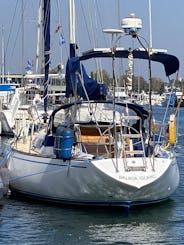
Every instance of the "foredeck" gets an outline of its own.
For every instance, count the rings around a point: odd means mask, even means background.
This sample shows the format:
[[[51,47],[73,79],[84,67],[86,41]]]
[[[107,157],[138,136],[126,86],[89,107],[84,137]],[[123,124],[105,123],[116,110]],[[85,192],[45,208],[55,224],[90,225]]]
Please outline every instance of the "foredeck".
[[[37,152],[36,152],[32,150],[31,151],[30,144],[31,144],[30,140],[30,136],[28,136],[27,139],[23,140],[23,139],[16,141],[15,146],[14,144],[14,149],[18,151],[20,151],[26,153],[37,154]]]
[[[43,133],[43,135],[45,131],[43,130],[44,131],[37,133],[32,134],[34,135],[29,135],[25,138],[17,139],[19,140],[15,141],[14,145],[14,149],[18,151],[23,152],[29,154],[33,154],[37,155],[40,154],[36,151],[34,151],[33,146],[32,148],[34,140],[37,138],[38,134],[39,134]]]

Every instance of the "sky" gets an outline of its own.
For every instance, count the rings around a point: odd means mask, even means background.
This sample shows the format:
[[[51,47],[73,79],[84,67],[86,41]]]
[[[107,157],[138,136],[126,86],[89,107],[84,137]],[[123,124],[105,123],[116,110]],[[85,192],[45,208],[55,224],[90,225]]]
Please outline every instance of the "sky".
[[[35,68],[36,50],[37,44],[38,10],[39,0],[0,0],[0,44],[2,48],[0,48],[0,57],[5,56],[5,73],[20,73],[24,72],[28,61],[33,64],[33,71]],[[130,13],[134,13],[137,17],[141,18],[143,27],[140,34],[149,42],[150,37],[149,6],[149,0],[75,0],[76,10],[76,38],[79,49],[79,53],[96,45],[101,47],[110,45],[109,38],[103,34],[102,30],[106,28],[121,28],[120,24],[120,20],[129,16]],[[180,66],[179,77],[184,78],[184,31],[183,22],[184,0],[150,0],[151,5],[152,27],[152,44],[153,48],[167,49],[168,53],[177,56],[180,62]],[[54,67],[61,62],[65,66],[69,53],[69,28],[68,0],[51,0],[51,66]],[[59,24],[61,25],[62,35],[65,40],[65,44],[60,45],[60,37],[56,31]],[[156,76],[163,78],[163,69],[156,68]],[[122,39],[122,46],[135,44],[127,40]],[[24,16],[24,29],[22,26],[22,16]],[[2,68],[2,58],[0,58],[0,65]],[[22,12],[22,2],[24,2],[24,7]]]

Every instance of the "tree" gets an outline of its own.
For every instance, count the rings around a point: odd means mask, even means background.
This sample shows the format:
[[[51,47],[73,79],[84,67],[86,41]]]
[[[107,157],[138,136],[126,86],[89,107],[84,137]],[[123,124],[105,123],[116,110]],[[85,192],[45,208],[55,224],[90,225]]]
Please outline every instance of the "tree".
[[[153,77],[152,80],[152,90],[155,92],[160,93],[160,94],[164,92],[164,82],[159,78]]]
[[[132,91],[137,93],[141,93],[142,91],[149,92],[149,81],[147,81],[141,76],[133,76],[132,83]],[[113,79],[108,73],[105,69],[101,69],[103,70],[98,70],[95,72],[91,72],[91,77],[99,82],[102,82],[106,84],[108,88],[111,88],[113,84]],[[153,77],[151,80],[152,84],[151,85],[152,91],[158,93],[162,93],[164,90],[164,82],[159,78]],[[117,78],[118,84],[116,84],[117,86],[122,87],[126,86],[127,82],[128,82],[127,77],[126,75],[121,75],[121,76]],[[180,87],[181,85],[184,89],[184,80],[180,81]]]
[[[142,77],[141,76],[139,77],[133,77],[132,91],[133,90],[135,92],[140,92],[140,93],[144,90],[146,92],[150,91],[149,90],[149,85],[147,81]]]
[[[106,70],[102,69],[103,70],[98,70],[95,72],[91,72],[90,75],[92,78],[96,80],[100,83],[104,83],[108,86],[106,87],[110,87],[112,84],[112,79]]]

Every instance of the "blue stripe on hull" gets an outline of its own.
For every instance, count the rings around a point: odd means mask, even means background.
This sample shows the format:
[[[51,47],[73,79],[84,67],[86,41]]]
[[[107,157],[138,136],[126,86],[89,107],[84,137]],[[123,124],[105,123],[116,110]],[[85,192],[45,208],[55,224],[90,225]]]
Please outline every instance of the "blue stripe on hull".
[[[62,167],[67,167],[69,166],[68,163],[66,165],[63,161],[62,165],[60,162],[60,164],[54,163],[45,162],[32,160],[22,158],[22,157],[13,156],[14,159],[18,159],[22,161],[22,160],[32,164],[32,163],[35,164],[41,164],[51,166],[57,166],[61,168]],[[71,163],[70,167],[77,168],[86,168],[86,166],[72,165]]]

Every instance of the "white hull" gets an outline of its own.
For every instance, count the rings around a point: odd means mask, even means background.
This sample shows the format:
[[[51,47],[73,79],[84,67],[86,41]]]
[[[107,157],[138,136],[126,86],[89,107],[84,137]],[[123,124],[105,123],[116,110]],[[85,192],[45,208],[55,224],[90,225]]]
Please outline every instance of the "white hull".
[[[8,194],[9,186],[9,171],[6,164],[7,162],[8,155],[7,155],[3,157],[1,155],[0,159],[1,157],[0,162],[0,200],[1,200]]]
[[[0,178],[0,183],[1,181],[0,186],[0,200],[3,198],[4,194],[4,188],[2,178]]]
[[[7,197],[8,191],[8,187],[9,189],[8,185],[8,181],[7,178],[4,182],[4,177],[1,176],[0,179],[0,200],[2,200],[6,195]],[[7,176],[7,171],[6,170],[8,169],[4,169],[3,168],[3,173],[5,170],[6,174]],[[0,170],[1,173],[2,171],[2,170]],[[4,173],[3,174],[4,176]]]
[[[115,159],[91,160],[71,160],[70,165],[68,161],[64,162],[60,159],[55,159],[39,157],[25,154],[14,151],[12,156],[9,160],[10,180],[10,186],[12,190],[31,197],[48,201],[65,203],[83,205],[92,205],[99,206],[103,205],[122,206],[129,206],[134,205],[147,204],[161,201],[168,198],[175,190],[178,186],[179,182],[179,171],[175,158],[171,158],[167,159],[163,158],[154,158],[154,164],[155,168],[153,172],[151,165],[153,164],[150,158],[146,158],[147,163],[147,167],[146,171],[125,171],[123,159],[118,159],[115,164]],[[128,164],[132,164],[135,160],[135,158],[127,158]],[[142,158],[136,158],[136,161],[142,161]]]

